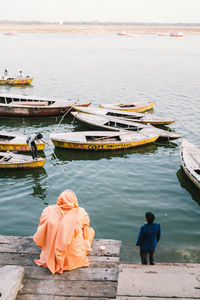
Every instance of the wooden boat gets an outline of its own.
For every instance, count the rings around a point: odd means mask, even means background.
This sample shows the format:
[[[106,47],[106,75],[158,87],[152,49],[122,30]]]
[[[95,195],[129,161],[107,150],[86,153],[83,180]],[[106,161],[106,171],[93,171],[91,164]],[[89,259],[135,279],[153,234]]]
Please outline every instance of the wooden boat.
[[[145,103],[139,102],[132,102],[117,104],[109,104],[99,105],[99,107],[109,109],[121,110],[137,112],[143,112],[149,110],[153,108],[155,104],[155,101],[151,102],[143,102]]]
[[[33,82],[33,78],[32,78],[28,76],[22,79],[16,78],[14,78],[0,79],[0,85],[22,85],[31,84]]]
[[[30,149],[27,143],[26,142],[27,136],[21,134],[8,132],[6,131],[0,131],[0,151],[24,151],[30,151]],[[43,151],[45,147],[45,143],[41,141],[37,141],[39,142],[36,142],[37,148],[40,152],[40,150]]]
[[[169,35],[171,37],[183,37],[183,33],[181,32],[170,32]]]
[[[92,103],[82,104],[78,104],[78,100],[76,103],[68,100],[50,98],[46,98],[29,96],[24,96],[5,94],[0,94],[0,117],[31,117],[52,116],[56,116],[65,114],[75,106],[88,106]]]
[[[136,132],[126,132],[118,131],[120,132],[112,131],[78,131],[80,132],[56,133],[50,135],[51,139],[55,147],[59,147],[69,149],[98,151],[99,150],[112,150],[129,148],[139,146],[150,143],[154,142],[160,135],[153,133],[154,134],[141,131],[140,133]]]
[[[144,124],[163,125],[168,125],[174,122],[175,122],[175,120],[168,118],[157,116],[147,113],[140,113],[129,111],[116,110],[100,108],[86,107],[79,107],[75,108],[76,111],[86,113],[99,115],[106,116],[113,116],[118,117],[124,119],[131,120],[135,122],[143,123]]]
[[[141,123],[135,122],[129,120],[125,120],[120,118],[109,116],[102,116],[83,113],[75,112],[71,112],[72,115],[78,120],[88,127],[96,128],[96,129],[113,130],[118,130],[116,131],[122,130],[139,131],[143,129],[147,129],[148,127],[148,131],[155,132],[159,134],[160,138],[172,139],[176,139],[180,137],[180,136],[174,133],[157,128],[151,125],[146,125]]]
[[[200,188],[200,149],[198,148],[193,144],[189,142],[185,139],[183,139],[182,142],[180,150],[180,154],[182,166],[186,174],[195,185],[199,188]]]
[[[122,32],[117,33],[117,35],[122,36],[126,36],[127,34],[127,32],[126,31],[122,31]]]
[[[43,158],[38,158],[34,160],[32,157],[32,156],[25,155],[12,153],[8,152],[0,152],[0,168],[7,169],[21,169],[36,168],[43,167],[43,166],[45,163],[45,159]]]

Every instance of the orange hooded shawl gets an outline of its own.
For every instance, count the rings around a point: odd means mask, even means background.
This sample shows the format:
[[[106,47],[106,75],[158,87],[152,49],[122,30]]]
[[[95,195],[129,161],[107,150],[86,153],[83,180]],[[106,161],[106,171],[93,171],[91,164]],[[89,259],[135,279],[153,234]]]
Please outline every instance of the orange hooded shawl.
[[[81,267],[85,267],[89,266],[89,260],[86,254],[91,251],[91,245],[95,232],[89,225],[90,222],[89,217],[84,208],[79,207],[75,193],[70,190],[66,190],[58,197],[56,205],[49,206],[44,209],[40,218],[40,223],[34,236],[33,237],[34,242],[42,249],[39,259],[34,260],[37,265],[42,266],[49,269],[52,274],[59,273],[63,273],[64,270],[72,270]]]

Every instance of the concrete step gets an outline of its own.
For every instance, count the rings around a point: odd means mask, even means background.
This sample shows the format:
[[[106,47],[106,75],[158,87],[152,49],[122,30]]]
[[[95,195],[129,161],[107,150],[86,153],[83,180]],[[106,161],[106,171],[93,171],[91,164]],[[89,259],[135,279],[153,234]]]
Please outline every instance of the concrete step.
[[[18,292],[22,283],[22,282],[24,275],[24,268],[20,266],[6,265],[8,266],[1,267],[0,270],[0,299],[3,300],[15,300]]]
[[[139,300],[162,299],[167,299],[167,300],[175,298],[187,299],[200,299],[200,283],[199,279],[200,269],[200,264],[157,264],[153,266],[148,265],[132,264],[120,264],[120,270],[118,284],[118,300],[141,299]]]

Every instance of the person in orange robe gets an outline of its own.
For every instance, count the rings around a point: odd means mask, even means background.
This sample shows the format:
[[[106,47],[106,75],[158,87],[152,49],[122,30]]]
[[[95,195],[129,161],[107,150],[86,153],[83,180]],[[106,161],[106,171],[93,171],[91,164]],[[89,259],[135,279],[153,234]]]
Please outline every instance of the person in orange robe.
[[[33,237],[34,242],[42,249],[39,259],[34,260],[36,264],[50,270],[52,274],[61,273],[66,270],[72,270],[77,268],[89,266],[89,260],[86,254],[91,251],[91,246],[95,232],[89,225],[90,221],[89,217],[84,208],[79,207],[77,198],[74,192],[70,190],[66,190],[60,194],[57,200],[57,204],[49,206],[44,209],[40,218],[40,223],[34,236]]]

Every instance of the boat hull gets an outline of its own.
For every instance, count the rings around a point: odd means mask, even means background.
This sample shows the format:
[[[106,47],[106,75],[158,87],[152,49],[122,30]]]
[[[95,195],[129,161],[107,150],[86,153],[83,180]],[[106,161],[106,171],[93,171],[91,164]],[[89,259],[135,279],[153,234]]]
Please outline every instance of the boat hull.
[[[25,79],[12,79],[4,80],[0,80],[0,85],[22,85],[31,84],[33,82],[33,78],[27,78]]]
[[[192,182],[200,189],[200,151],[197,147],[183,139],[182,144],[180,150],[180,154],[182,166],[185,173]],[[194,160],[194,165],[196,165],[196,168],[192,167],[194,168],[191,167],[192,163],[189,156],[193,154],[187,150],[187,147],[191,147],[192,150],[193,148],[193,152],[198,151],[199,159],[198,161]],[[197,170],[198,168],[199,172],[199,175],[196,174],[195,169]],[[195,158],[190,158],[193,159]]]
[[[69,142],[65,142],[52,139],[52,141],[55,147],[63,148],[67,149],[82,150],[94,151],[105,150],[113,150],[131,148],[141,146],[146,144],[153,143],[158,137],[159,136],[143,140],[130,142],[108,143],[87,143]]]
[[[22,162],[24,163],[17,162],[19,163],[0,162],[0,169],[23,169],[38,168],[43,167],[45,163],[45,159],[40,160],[28,162]]]
[[[26,152],[31,151],[28,145],[26,144],[17,144],[1,143],[0,141],[0,151],[13,151]],[[38,144],[37,145],[37,150],[39,151],[43,151],[45,147],[45,143],[40,143]]]
[[[139,112],[143,112],[149,110],[150,110],[155,106],[155,102],[152,102],[148,104],[143,106],[134,106],[126,107],[114,106],[114,105],[110,107],[105,105],[106,106],[102,105],[99,105],[100,108],[109,108],[113,109],[126,111]]]
[[[62,107],[43,107],[37,106],[31,107],[25,106],[27,107],[19,106],[9,106],[11,105],[5,106],[4,104],[4,106],[0,104],[0,116],[3,117],[14,117],[12,116],[21,117],[34,117],[53,116],[57,116],[62,115],[68,111],[71,107],[72,106]]]

